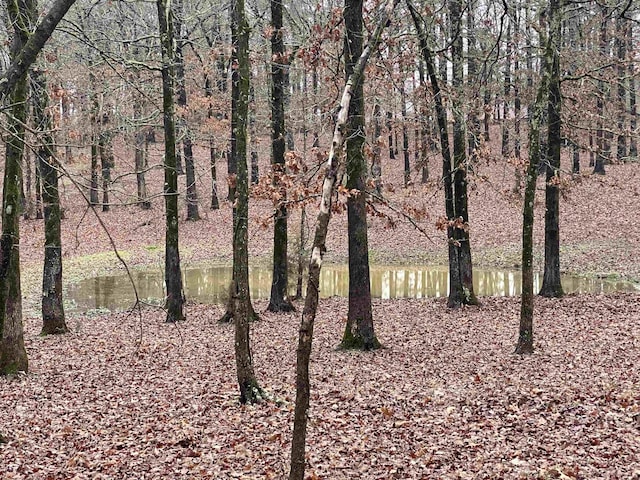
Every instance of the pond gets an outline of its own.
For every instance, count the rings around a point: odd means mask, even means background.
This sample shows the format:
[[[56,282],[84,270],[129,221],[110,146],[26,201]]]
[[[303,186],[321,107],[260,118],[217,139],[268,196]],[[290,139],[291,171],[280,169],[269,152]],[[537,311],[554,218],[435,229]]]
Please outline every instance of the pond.
[[[372,297],[381,299],[439,297],[448,295],[448,271],[446,267],[423,266],[371,266]],[[129,279],[126,275],[90,278],[69,286],[65,298],[67,312],[84,312],[97,309],[115,311],[131,308],[135,297]],[[188,300],[208,304],[222,303],[226,300],[231,274],[231,267],[219,266],[184,270],[183,275],[185,295]],[[521,294],[521,273],[516,271],[501,271],[474,269],[474,285],[476,294],[480,296],[514,296]],[[629,282],[594,278],[563,276],[562,281],[566,293],[603,293],[617,291],[638,291],[640,286]],[[348,296],[348,270],[346,266],[328,264],[322,267],[320,283],[320,297]],[[158,305],[164,297],[164,284],[162,272],[158,271],[133,272],[140,299]],[[250,283],[252,299],[269,299],[271,285],[271,267],[250,268]],[[534,291],[538,291],[542,281],[542,275],[535,275],[534,280]],[[296,282],[291,275],[290,283]]]

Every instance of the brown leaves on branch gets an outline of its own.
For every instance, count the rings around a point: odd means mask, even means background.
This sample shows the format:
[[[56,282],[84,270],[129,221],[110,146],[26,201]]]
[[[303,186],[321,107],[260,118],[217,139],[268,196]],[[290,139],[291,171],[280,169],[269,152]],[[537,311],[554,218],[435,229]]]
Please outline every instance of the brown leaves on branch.
[[[437,229],[441,231],[445,231],[449,228],[459,229],[469,232],[470,228],[468,222],[464,222],[461,216],[451,220],[450,220],[443,216],[440,216],[436,221],[435,225]]]

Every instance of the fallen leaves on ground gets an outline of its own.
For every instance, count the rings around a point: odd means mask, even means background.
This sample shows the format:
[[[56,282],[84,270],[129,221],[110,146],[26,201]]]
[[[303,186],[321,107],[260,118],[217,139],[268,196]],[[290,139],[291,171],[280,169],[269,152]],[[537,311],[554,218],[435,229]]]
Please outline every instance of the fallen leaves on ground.
[[[347,305],[345,298],[321,301],[312,355],[312,395],[308,436],[308,477],[316,479],[553,479],[631,479],[640,469],[640,298],[632,293],[536,300],[536,354],[523,357],[512,354],[517,334],[519,299],[485,298],[482,306],[450,311],[440,299],[375,301],[374,309],[377,333],[385,348],[372,353],[338,351]],[[275,479],[287,476],[295,390],[295,355],[299,314],[261,314],[261,321],[252,324],[254,362],[259,380],[274,401],[253,406],[239,406],[233,349],[233,326],[216,323],[222,312],[215,306],[189,305],[186,323],[163,324],[164,315],[156,309],[144,310],[141,317],[124,313],[74,319],[72,334],[39,338],[39,320],[27,320],[26,337],[32,373],[0,381],[1,435],[2,479]],[[257,310],[265,311],[266,304],[257,302]]]

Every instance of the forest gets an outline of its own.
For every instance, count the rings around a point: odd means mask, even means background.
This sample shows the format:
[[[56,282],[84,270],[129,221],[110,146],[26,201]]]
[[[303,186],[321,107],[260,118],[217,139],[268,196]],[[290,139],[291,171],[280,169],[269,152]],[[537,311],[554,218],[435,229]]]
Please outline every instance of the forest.
[[[640,178],[637,96],[640,85],[640,4],[635,0],[299,0],[3,0],[0,4],[0,106],[2,197],[0,248],[0,479],[8,479],[635,479],[640,480]]]

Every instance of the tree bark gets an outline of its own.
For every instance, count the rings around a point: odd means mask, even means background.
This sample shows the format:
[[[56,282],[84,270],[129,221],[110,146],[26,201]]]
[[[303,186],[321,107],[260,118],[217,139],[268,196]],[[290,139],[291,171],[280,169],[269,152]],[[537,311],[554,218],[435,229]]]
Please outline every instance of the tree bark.
[[[294,307],[289,298],[288,293],[288,217],[286,205],[286,186],[282,184],[282,178],[285,174],[285,90],[285,69],[289,59],[285,58],[283,20],[283,9],[282,0],[271,0],[271,20],[272,24],[271,45],[272,52],[271,71],[271,114],[272,162],[274,187],[278,190],[280,197],[275,207],[274,218],[274,230],[272,284],[269,303],[267,310],[274,312],[283,312],[292,311]]]
[[[631,132],[629,142],[629,157],[630,161],[634,161],[638,159],[637,135],[633,132],[637,132],[637,120],[636,81],[634,62],[630,61],[628,64],[627,70],[629,97],[629,107],[630,129]],[[627,30],[627,50],[632,53],[634,46],[633,41],[633,22],[629,22]]]
[[[175,34],[177,38],[175,50],[175,68],[177,92],[177,102],[180,109],[180,114],[178,120],[178,129],[182,144],[184,157],[184,165],[186,185],[186,190],[187,220],[195,221],[200,219],[195,174],[195,165],[193,153],[193,146],[186,115],[187,115],[188,103],[185,79],[185,67],[183,53],[183,49],[188,40],[186,30],[183,25],[184,10],[183,5],[183,0],[174,0],[173,6],[174,10],[174,26]],[[182,170],[178,167],[178,173]]]
[[[210,133],[209,142],[210,165],[211,181],[211,198],[210,209],[215,210],[219,209],[219,203],[217,187],[217,172],[216,163],[218,155],[216,148],[214,135]],[[207,113],[207,118],[212,119],[214,115],[213,110],[212,99],[213,95],[212,82],[208,74],[205,74],[205,95],[207,98],[209,103]]]
[[[451,23],[451,40],[452,84],[454,91],[452,106],[454,118],[453,131],[453,152],[455,171],[453,177],[455,218],[461,221],[462,225],[456,226],[454,234],[454,246],[458,249],[457,256],[460,279],[458,283],[461,287],[461,298],[462,304],[475,305],[479,303],[474,292],[472,260],[470,244],[467,181],[467,168],[466,135],[465,128],[466,124],[462,97],[464,61],[461,15],[462,16],[461,0],[450,0],[449,7]]]
[[[157,0],[157,6],[159,22],[162,57],[163,122],[165,143],[164,180],[165,214],[166,219],[165,242],[165,280],[167,297],[165,305],[167,322],[175,322],[185,320],[185,316],[183,311],[185,299],[183,293],[179,249],[177,172],[176,167],[176,142],[174,100],[175,96],[174,87],[174,39],[171,0]]]
[[[406,95],[404,85],[403,86],[404,79],[402,78],[400,86],[401,105],[402,125],[402,143],[404,167],[403,174],[403,182],[404,188],[408,188],[411,177],[410,157],[409,146],[409,141],[407,124],[408,120],[407,116]]]
[[[42,311],[43,323],[41,335],[67,333],[63,303],[62,276],[61,219],[58,184],[58,165],[53,152],[54,141],[51,134],[52,124],[49,109],[48,95],[45,72],[35,68],[32,72],[34,107],[34,119],[39,135],[39,146],[37,154],[42,176],[42,192],[44,209],[45,233],[44,262],[42,292]]]
[[[347,199],[348,239],[349,285],[348,315],[341,347],[348,349],[372,350],[380,347],[374,328],[371,300],[370,274],[368,252],[368,232],[365,197],[366,163],[363,150],[365,139],[364,77],[352,89],[352,96],[349,104],[348,119],[346,126],[346,158],[347,188],[351,193]],[[347,81],[353,74],[355,66],[363,51],[363,0],[345,0],[345,7],[343,13],[345,25],[345,72]]]
[[[625,64],[627,55],[626,48],[626,38],[625,31],[628,26],[628,21],[622,18],[616,18],[616,34],[615,41],[618,59],[617,74],[618,121],[617,152],[617,161],[626,161],[628,153],[627,147],[626,136],[624,130],[627,111],[627,107],[625,82],[626,68]]]
[[[552,16],[548,41],[552,48],[552,55],[547,58],[550,68],[548,84],[548,114],[547,167],[545,193],[545,259],[543,283],[539,294],[546,297],[561,297],[563,293],[560,275],[560,254],[559,221],[560,208],[559,203],[559,186],[561,142],[561,101],[560,78],[560,63],[559,52],[561,45],[561,35],[562,13],[559,4],[559,0],[550,0],[550,7]]]
[[[2,207],[2,234],[0,238],[0,376],[28,370],[28,359],[24,344],[20,265],[20,234],[19,225],[21,194],[20,189],[22,173],[21,168],[21,161],[24,148],[24,136],[27,113],[28,83],[26,67],[7,92],[10,96],[11,107],[7,127],[8,132],[6,147]],[[14,29],[14,36],[11,48],[13,64],[18,59],[28,41],[36,13],[36,5],[34,0],[25,0],[21,2],[8,2],[9,18]]]
[[[541,33],[540,43],[545,45],[545,59],[541,77],[532,111],[529,134],[529,161],[526,176],[523,211],[522,244],[522,289],[519,334],[515,354],[532,354],[534,350],[534,334],[533,327],[534,305],[533,278],[533,236],[535,195],[538,167],[540,160],[540,127],[542,123],[544,114],[544,101],[549,98],[550,82],[555,60],[558,52],[554,50],[552,38],[546,38],[546,33]],[[550,10],[551,32],[555,32],[560,25],[559,6],[559,0],[550,0]],[[544,32],[544,25],[539,31]]]
[[[101,131],[98,142],[98,147],[101,163],[102,187],[103,192],[102,205],[102,211],[107,213],[110,209],[109,193],[111,181],[111,168],[113,167],[114,159],[111,133],[107,131]]]
[[[388,24],[391,13],[400,0],[394,0],[392,7],[384,10],[377,25],[344,88],[341,101],[322,187],[322,193],[309,267],[306,298],[299,330],[299,338],[297,350],[296,381],[296,397],[289,480],[304,480],[306,435],[310,393],[309,364],[311,351],[314,325],[319,300],[319,280],[323,256],[326,250],[325,244],[331,212],[331,201],[336,181],[339,160],[343,152],[348,114],[353,88],[362,80],[364,69],[372,51],[376,49],[383,29]]]
[[[603,79],[598,81],[598,87],[596,105],[598,118],[597,122],[596,143],[597,149],[593,173],[603,175],[606,173],[605,166],[607,160],[606,156],[609,149],[607,142],[605,131],[605,108],[604,110],[606,92],[607,88]],[[606,6],[602,6],[602,14],[600,38],[600,48],[601,60],[605,61],[607,55],[608,37],[607,33],[608,25],[608,15]]]
[[[373,155],[371,169],[371,174],[378,197],[382,195],[382,174],[381,153],[382,117],[382,111],[379,103],[375,103],[373,116],[374,124]]]
[[[147,157],[147,135],[146,128],[139,124],[142,114],[142,98],[137,94],[133,105],[134,119],[137,129],[134,135],[135,149],[134,158],[136,175],[137,191],[137,203],[143,210],[147,210],[151,208],[151,203],[148,198],[146,182],[146,171],[148,166]]]
[[[459,268],[459,250],[456,245],[456,240],[457,233],[452,224],[455,215],[453,186],[451,166],[452,162],[447,125],[447,112],[444,105],[438,77],[436,71],[433,54],[428,44],[428,40],[419,16],[412,4],[409,0],[407,3],[418,34],[421,51],[426,66],[432,89],[443,163],[442,175],[444,187],[446,216],[449,221],[447,227],[449,271],[449,281],[450,287],[448,302],[449,308],[456,308],[463,304],[464,295]]]
[[[512,41],[512,29],[511,20],[507,20],[508,23],[506,33],[505,42],[506,46],[505,53],[506,59],[505,59],[504,82],[503,114],[502,123],[502,137],[501,152],[503,159],[507,159],[511,153],[510,148],[510,126],[508,120],[510,107],[511,85],[511,59],[513,46]]]
[[[235,147],[231,154],[237,167],[234,209],[233,249],[234,253],[233,276],[231,291],[233,302],[233,315],[235,326],[235,352],[237,372],[241,403],[257,403],[265,397],[255,375],[251,354],[249,321],[254,314],[250,301],[249,290],[248,257],[248,174],[246,152],[247,154],[247,126],[250,79],[249,56],[249,27],[246,20],[244,0],[233,0],[231,11],[231,31],[233,49],[232,58],[232,96],[233,102],[231,127],[232,143]]]

